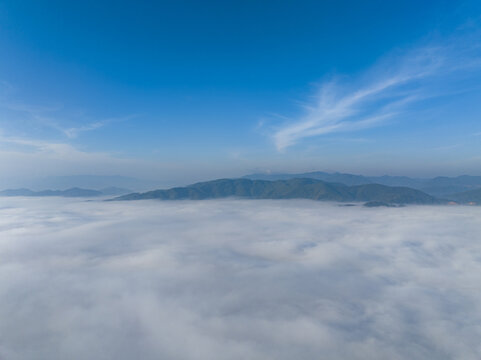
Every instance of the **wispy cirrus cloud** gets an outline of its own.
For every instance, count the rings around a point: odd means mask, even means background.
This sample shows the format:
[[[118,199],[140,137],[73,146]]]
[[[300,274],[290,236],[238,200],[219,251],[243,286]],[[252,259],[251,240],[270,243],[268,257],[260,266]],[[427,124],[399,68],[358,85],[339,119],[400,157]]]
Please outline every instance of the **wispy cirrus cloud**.
[[[49,176],[68,175],[120,175],[152,180],[166,187],[191,183],[207,179],[213,176],[220,177],[228,171],[236,171],[231,169],[209,167],[204,164],[195,162],[183,163],[165,158],[153,159],[144,159],[124,153],[98,150],[65,141],[65,139],[55,140],[13,136],[0,127],[0,189],[4,188],[35,185],[38,179]]]
[[[419,103],[426,99],[453,93],[468,91],[459,79],[481,70],[481,52],[478,46],[473,46],[472,34],[470,40],[465,42],[463,38],[456,38],[442,44],[421,46],[407,51],[397,51],[382,59],[370,69],[354,78],[332,78],[320,84],[319,90],[312,100],[303,106],[303,115],[285,122],[273,132],[272,137],[277,149],[282,151],[304,139],[325,134],[358,130],[381,125],[388,120],[396,118],[411,109],[412,105]]]
[[[136,114],[131,114],[124,116],[112,117],[97,119],[93,119],[89,116],[87,116],[80,111],[70,111],[66,109],[60,104],[35,105],[14,101],[4,96],[0,102],[0,109],[7,110],[11,113],[15,114],[17,118],[21,119],[26,122],[48,129],[54,130],[56,133],[60,133],[70,139],[76,138],[82,133],[96,130],[112,124],[130,120],[140,115]]]
[[[103,151],[88,150],[63,141],[57,141],[11,136],[3,134],[0,128],[0,164],[2,164],[2,172],[0,176],[0,181],[7,181],[9,176],[20,181],[23,177],[48,176],[62,174],[125,174],[126,169],[136,169],[131,173],[145,174],[159,169],[170,168],[164,163],[155,163]]]
[[[77,137],[81,133],[96,130],[113,123],[121,122],[129,120],[139,116],[134,114],[126,116],[115,118],[110,118],[99,121],[88,123],[77,127],[63,128],[60,130],[69,138],[73,138]]]
[[[101,122],[96,122],[84,125],[79,127],[64,129],[63,131],[66,136],[70,138],[74,138],[77,137],[79,133],[98,129],[106,125],[106,122],[99,121]]]

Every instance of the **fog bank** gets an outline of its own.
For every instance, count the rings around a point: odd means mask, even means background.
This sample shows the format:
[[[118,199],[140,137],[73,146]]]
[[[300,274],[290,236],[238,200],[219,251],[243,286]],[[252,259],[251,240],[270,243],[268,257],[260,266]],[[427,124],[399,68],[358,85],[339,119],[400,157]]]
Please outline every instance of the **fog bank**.
[[[268,201],[258,200],[91,202],[72,199],[0,198],[0,359],[209,359],[347,359],[480,359],[481,348],[481,207],[456,207],[410,206],[402,208],[382,208],[344,207],[323,202],[290,200]]]

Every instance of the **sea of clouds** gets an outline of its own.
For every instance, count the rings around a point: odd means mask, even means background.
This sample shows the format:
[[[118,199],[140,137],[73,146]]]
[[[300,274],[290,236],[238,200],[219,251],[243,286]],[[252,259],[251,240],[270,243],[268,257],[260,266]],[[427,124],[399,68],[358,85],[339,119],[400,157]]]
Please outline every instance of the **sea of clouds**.
[[[57,198],[0,198],[0,360],[110,359],[233,359],[265,360],[270,359],[366,359],[480,359],[481,352],[481,207],[443,206],[412,206],[401,208],[381,208],[345,207],[323,202],[290,200],[270,201],[253,200],[104,202]]]

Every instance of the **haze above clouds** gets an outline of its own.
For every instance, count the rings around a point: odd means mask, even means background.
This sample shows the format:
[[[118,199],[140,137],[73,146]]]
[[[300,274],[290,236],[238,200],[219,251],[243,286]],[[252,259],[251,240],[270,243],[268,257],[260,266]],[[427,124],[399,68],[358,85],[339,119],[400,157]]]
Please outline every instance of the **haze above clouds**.
[[[0,214],[0,359],[307,359],[479,359],[481,352],[481,244],[479,240],[481,207],[410,207],[391,209],[371,209],[308,201],[261,201],[93,202],[64,199],[40,199],[2,198]]]

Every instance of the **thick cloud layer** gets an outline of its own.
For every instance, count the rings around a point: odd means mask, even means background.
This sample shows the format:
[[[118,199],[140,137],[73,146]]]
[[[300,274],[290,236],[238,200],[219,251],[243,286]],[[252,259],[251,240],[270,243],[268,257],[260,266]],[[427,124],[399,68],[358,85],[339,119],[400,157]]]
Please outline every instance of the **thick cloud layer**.
[[[29,359],[253,359],[480,359],[481,348],[481,207],[428,207],[380,208],[345,207],[312,201],[244,201],[238,200],[183,202],[86,202],[68,199],[36,199],[2,198],[0,205],[0,359]]]

